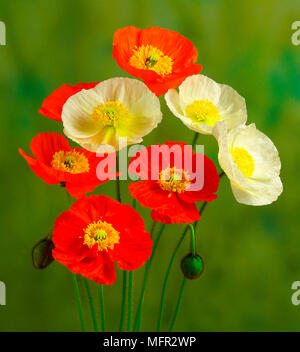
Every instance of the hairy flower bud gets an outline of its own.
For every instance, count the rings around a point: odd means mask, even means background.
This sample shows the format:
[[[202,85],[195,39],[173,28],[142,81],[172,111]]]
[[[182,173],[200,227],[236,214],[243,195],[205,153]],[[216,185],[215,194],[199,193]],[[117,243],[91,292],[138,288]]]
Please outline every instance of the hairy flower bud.
[[[53,258],[52,254],[52,250],[54,247],[52,240],[47,237],[42,239],[35,244],[32,249],[32,262],[33,266],[37,269],[44,269],[51,264],[54,259]]]
[[[200,277],[204,270],[204,262],[201,256],[197,254],[195,256],[191,253],[190,253],[184,257],[181,262],[181,269],[183,273],[186,278],[192,280],[196,279]]]

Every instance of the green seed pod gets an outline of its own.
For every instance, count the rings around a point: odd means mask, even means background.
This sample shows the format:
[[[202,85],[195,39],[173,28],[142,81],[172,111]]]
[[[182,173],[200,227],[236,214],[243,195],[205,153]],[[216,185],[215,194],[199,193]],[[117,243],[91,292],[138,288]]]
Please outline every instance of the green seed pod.
[[[186,278],[192,280],[196,279],[200,277],[204,270],[204,262],[201,256],[197,254],[195,256],[191,253],[190,253],[184,257],[181,262],[181,269],[183,273]]]
[[[33,266],[37,269],[44,269],[51,264],[54,259],[52,255],[52,250],[54,247],[54,245],[51,239],[49,239],[46,237],[37,242],[32,249],[32,262]]]

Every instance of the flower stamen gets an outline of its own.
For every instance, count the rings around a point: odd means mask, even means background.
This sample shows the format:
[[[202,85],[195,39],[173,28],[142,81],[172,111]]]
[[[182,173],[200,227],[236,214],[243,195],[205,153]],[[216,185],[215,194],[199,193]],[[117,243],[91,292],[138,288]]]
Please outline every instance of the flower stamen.
[[[75,174],[89,172],[89,162],[85,155],[84,154],[74,150],[66,151],[61,150],[55,153],[54,152],[53,158],[51,162],[51,165],[54,169]]]
[[[159,75],[163,77],[171,73],[172,73],[173,63],[173,59],[165,54],[157,48],[151,45],[142,45],[133,49],[133,54],[129,60],[130,65],[138,69],[146,69],[155,71]]]
[[[221,120],[222,118],[220,115],[219,111],[215,105],[211,102],[206,99],[202,99],[204,100],[196,100],[191,104],[186,107],[186,115],[190,118],[195,122],[201,124],[206,124],[212,127],[214,126],[216,122]]]
[[[113,250],[115,244],[119,243],[120,238],[119,233],[112,225],[102,220],[91,222],[84,231],[84,244],[91,248],[96,244],[98,244],[98,251],[104,251],[102,250],[108,251],[108,249]]]
[[[116,127],[117,123],[122,119],[122,120],[125,118],[129,118],[130,116],[128,108],[124,106],[121,102],[117,101],[108,101],[103,104],[101,104],[95,107],[93,112],[92,113],[92,118],[95,122],[99,122],[104,126],[111,126]]]
[[[160,176],[158,182],[162,190],[172,192],[182,193],[188,190],[190,183],[189,178],[190,178],[188,174],[185,170],[174,167],[170,168],[170,167],[165,169],[160,172]],[[171,196],[171,192],[169,196]]]
[[[246,178],[248,178],[252,176],[254,172],[255,168],[254,160],[253,158],[245,148],[241,148],[237,147],[234,150],[230,151],[234,161],[236,164],[238,168]]]

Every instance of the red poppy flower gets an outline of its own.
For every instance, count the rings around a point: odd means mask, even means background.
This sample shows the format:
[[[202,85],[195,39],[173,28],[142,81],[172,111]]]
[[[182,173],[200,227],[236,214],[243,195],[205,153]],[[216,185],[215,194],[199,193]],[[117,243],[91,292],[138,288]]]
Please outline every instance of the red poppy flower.
[[[51,95],[45,99],[42,105],[38,112],[42,115],[51,119],[59,121],[62,121],[61,116],[63,106],[69,97],[77,93],[83,89],[89,89],[94,87],[100,82],[96,82],[92,83],[79,83],[73,86],[66,84],[63,85],[59,88],[53,91]]]
[[[158,96],[166,93],[169,89],[178,87],[186,77],[201,72],[201,64],[195,64],[198,56],[196,48],[188,39],[173,31],[161,28],[151,27],[144,30],[131,26],[117,30],[114,35],[113,44],[113,56],[120,67],[135,77],[141,78],[148,87]]]
[[[156,145],[140,150],[131,160],[129,166],[129,172],[138,176],[143,180],[129,185],[130,194],[141,203],[141,205],[152,209],[151,215],[153,220],[164,223],[188,223],[199,220],[200,216],[197,208],[194,202],[201,201],[211,201],[218,196],[214,193],[218,190],[219,178],[215,165],[209,158],[202,154],[193,152],[192,148],[184,143],[166,142],[165,145]]]
[[[66,138],[59,134],[55,133],[40,133],[33,138],[31,142],[30,147],[34,157],[26,154],[23,150],[19,149],[20,154],[24,157],[35,174],[42,179],[48,184],[56,184],[60,183],[65,186],[70,195],[78,199],[86,194],[85,193],[91,192],[100,184],[113,178],[117,175],[112,171],[116,164],[116,157],[114,153],[97,158],[96,154],[79,148],[71,148]],[[103,161],[102,167],[96,167]]]
[[[61,214],[56,221],[52,239],[55,246],[53,250],[53,256],[55,260],[65,265],[74,273],[79,274],[100,284],[113,284],[116,278],[114,262],[123,270],[135,270],[145,263],[149,258],[151,254],[152,242],[150,234],[145,231],[145,226],[142,218],[131,206],[122,204],[117,201],[103,195],[97,196],[93,195],[88,197],[80,199],[73,204],[69,210]]]

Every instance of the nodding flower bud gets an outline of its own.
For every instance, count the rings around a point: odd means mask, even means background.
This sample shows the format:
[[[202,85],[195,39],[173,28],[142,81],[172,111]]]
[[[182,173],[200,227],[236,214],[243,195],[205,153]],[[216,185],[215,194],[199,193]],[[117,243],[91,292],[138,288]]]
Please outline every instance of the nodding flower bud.
[[[52,255],[52,250],[54,247],[52,240],[47,237],[42,239],[35,244],[32,249],[32,262],[33,266],[37,269],[44,269],[51,264],[54,259]]]
[[[184,257],[181,262],[181,269],[183,273],[186,278],[192,280],[196,279],[200,277],[204,270],[204,262],[201,256],[197,254],[193,255],[194,254],[190,253]]]

